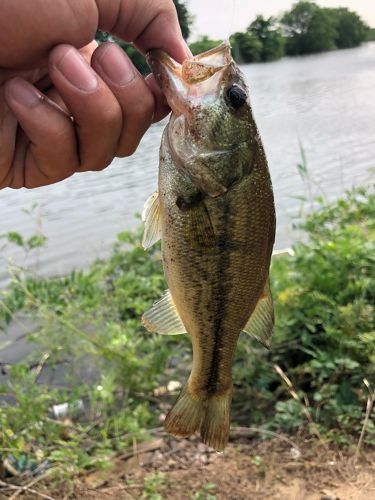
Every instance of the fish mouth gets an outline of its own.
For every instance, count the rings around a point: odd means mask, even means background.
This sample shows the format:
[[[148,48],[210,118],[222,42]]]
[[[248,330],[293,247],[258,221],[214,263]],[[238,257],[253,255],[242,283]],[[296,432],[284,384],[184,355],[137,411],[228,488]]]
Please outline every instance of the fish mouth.
[[[153,49],[148,52],[147,56],[147,61],[150,68],[166,97],[169,105],[176,114],[182,114],[186,107],[187,101],[208,95],[217,95],[225,69],[233,62],[231,54],[231,48],[229,42],[226,41],[218,46],[203,53],[186,60],[181,64],[177,62],[165,52],[160,49]]]

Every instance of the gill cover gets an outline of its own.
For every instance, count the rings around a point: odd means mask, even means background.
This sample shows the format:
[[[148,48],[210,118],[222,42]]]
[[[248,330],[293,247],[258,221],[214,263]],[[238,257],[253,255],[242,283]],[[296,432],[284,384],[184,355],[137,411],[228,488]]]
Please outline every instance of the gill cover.
[[[148,62],[172,110],[172,115],[165,136],[167,147],[177,168],[187,173],[200,192],[215,197],[225,194],[232,185],[243,176],[244,166],[249,163],[249,124],[251,117],[247,88],[242,75],[232,59],[230,45],[226,41],[219,46],[185,61],[181,65],[163,51],[156,49],[148,53]]]

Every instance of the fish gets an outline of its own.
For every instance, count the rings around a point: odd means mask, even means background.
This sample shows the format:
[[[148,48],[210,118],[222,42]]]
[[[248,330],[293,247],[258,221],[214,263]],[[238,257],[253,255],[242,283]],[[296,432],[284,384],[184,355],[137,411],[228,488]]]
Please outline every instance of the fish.
[[[142,317],[142,323],[148,331],[168,335],[189,334],[192,343],[193,357],[191,373],[176,402],[165,418],[164,429],[176,437],[187,437],[199,431],[204,443],[219,451],[224,449],[229,439],[231,402],[233,389],[232,366],[237,342],[241,331],[250,335],[269,348],[274,324],[274,312],[269,282],[269,269],[275,235],[276,220],[272,184],[264,149],[253,115],[249,98],[249,88],[240,69],[233,60],[229,43],[224,41],[220,46],[186,60],[181,65],[160,49],[152,49],[147,56],[148,63],[167,100],[172,112],[161,141],[158,180],[158,189],[146,202],[142,216],[144,223],[143,245],[146,250],[161,239],[163,268],[168,288],[157,302]]]

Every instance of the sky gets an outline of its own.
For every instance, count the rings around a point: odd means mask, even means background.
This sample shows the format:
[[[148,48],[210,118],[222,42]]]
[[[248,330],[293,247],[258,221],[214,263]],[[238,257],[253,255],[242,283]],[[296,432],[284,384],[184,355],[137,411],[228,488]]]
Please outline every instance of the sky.
[[[282,12],[289,9],[295,2],[295,0],[186,0],[189,11],[194,15],[195,19],[194,25],[190,39],[193,41],[200,35],[208,35],[210,38],[219,39],[229,38],[229,35],[237,31],[242,31],[247,27],[257,14],[261,14],[267,17],[277,15]],[[375,27],[375,0],[319,0],[315,2],[324,7],[346,7],[357,12],[371,27]]]

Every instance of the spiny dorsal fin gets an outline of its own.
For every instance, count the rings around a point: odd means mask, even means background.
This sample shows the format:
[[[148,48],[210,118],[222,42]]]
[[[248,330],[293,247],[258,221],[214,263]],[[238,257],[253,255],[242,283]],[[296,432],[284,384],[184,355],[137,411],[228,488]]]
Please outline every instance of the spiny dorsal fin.
[[[268,348],[270,348],[272,335],[274,324],[274,311],[272,298],[268,279],[265,286],[264,291],[261,296],[243,331],[258,340],[263,345]]]
[[[186,330],[180,318],[169,290],[166,290],[160,300],[154,304],[152,308],[143,314],[142,319],[142,323],[147,330],[151,332],[156,332],[163,335],[176,335],[186,333]]]
[[[157,190],[148,198],[144,206],[142,214],[142,220],[145,226],[144,231],[142,242],[142,246],[146,249],[150,248],[153,245],[161,238],[161,219],[159,197]]]

